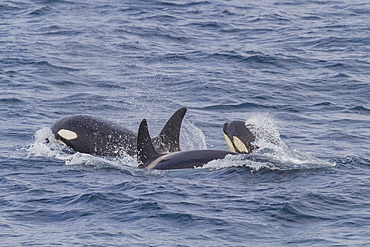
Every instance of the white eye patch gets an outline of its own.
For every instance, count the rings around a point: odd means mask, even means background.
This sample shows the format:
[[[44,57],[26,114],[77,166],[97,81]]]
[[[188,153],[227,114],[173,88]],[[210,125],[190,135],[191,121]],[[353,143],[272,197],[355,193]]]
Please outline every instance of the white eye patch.
[[[72,140],[77,138],[77,134],[74,132],[69,130],[63,129],[62,129],[58,131],[58,135],[67,140]]]
[[[224,132],[223,135],[224,133],[224,137],[226,141],[226,143],[228,147],[229,151],[234,152],[235,152],[235,150],[231,140],[230,139]]]
[[[239,152],[249,153],[249,152],[246,146],[245,145],[238,137],[234,136],[233,135],[233,139],[235,147],[237,148]]]

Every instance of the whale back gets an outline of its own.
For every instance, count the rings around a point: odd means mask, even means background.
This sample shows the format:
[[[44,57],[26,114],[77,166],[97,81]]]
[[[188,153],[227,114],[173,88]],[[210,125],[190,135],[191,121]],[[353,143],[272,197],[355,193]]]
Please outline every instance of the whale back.
[[[65,145],[71,148],[75,151],[90,154],[104,156],[120,156],[124,153],[132,156],[136,154],[137,150],[137,134],[127,129],[112,122],[99,118],[88,115],[71,115],[59,119],[51,128],[55,138]],[[155,149],[160,153],[181,151],[179,138],[182,121],[187,110],[186,108],[181,108],[172,115],[163,128],[158,136],[152,140]]]
[[[198,167],[202,167],[203,166],[212,160],[221,159],[228,155],[235,155],[236,153],[227,151],[219,150],[199,150],[185,151],[175,152],[164,154],[160,154],[156,151],[154,147],[148,130],[147,121],[143,119],[139,127],[138,133],[137,144],[137,157],[140,168],[155,169],[165,170],[180,169],[186,169]]]

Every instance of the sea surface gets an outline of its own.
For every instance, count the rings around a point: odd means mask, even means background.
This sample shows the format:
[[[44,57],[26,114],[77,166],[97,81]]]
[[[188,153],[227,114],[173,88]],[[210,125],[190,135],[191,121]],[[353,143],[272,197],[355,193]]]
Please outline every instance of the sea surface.
[[[0,246],[370,246],[370,2],[366,0],[148,0],[75,1],[53,0],[1,0],[0,8]],[[52,135],[50,128],[61,117],[73,114],[90,114],[116,123],[136,132],[142,119],[147,118],[151,135],[156,136],[170,116],[181,107],[188,108],[181,131],[182,150],[211,149],[228,150],[222,132],[223,123],[239,119],[254,125],[260,149],[254,154],[236,156],[210,162],[204,168],[164,171],[140,169],[135,157],[107,158],[72,152],[54,141],[48,144],[44,140]],[[268,142],[271,137],[279,142]]]

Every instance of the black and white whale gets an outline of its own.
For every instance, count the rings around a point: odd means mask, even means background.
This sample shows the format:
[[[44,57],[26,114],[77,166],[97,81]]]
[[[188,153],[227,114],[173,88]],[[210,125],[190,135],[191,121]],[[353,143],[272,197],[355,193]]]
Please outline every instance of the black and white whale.
[[[245,122],[241,121],[232,121],[232,122],[224,124],[223,129],[224,138],[225,138],[229,151],[233,152],[242,153],[250,153],[256,151],[259,147],[253,144],[254,140],[255,142],[256,137],[247,126]]]
[[[56,139],[77,152],[85,153],[94,155],[105,156],[121,156],[124,152],[131,156],[136,154],[137,142],[137,134],[127,129],[112,122],[88,115],[74,115],[64,117],[59,120],[53,125],[51,129]],[[156,151],[160,153],[181,151],[179,144],[179,140],[181,124],[187,109],[185,108],[181,108],[173,114],[167,122],[158,136],[152,140]]]
[[[263,139],[264,142],[268,143],[284,148],[289,148],[288,144],[287,144],[281,139],[279,134],[275,132],[256,130],[254,125],[248,124],[244,123],[246,122],[240,121],[234,121],[224,124],[223,129],[224,136],[229,150],[229,151],[241,153],[250,153],[255,151],[259,149],[259,148],[255,143],[257,137],[255,136],[258,135],[259,139]],[[254,128],[254,132],[250,130]]]
[[[249,153],[255,150],[252,146],[251,142],[253,142],[255,138],[253,135],[243,122],[239,121],[235,121],[224,125],[224,135],[229,147],[233,151],[215,150],[204,150],[182,151],[163,154],[159,153],[154,147],[148,130],[147,122],[144,118],[139,126],[137,142],[137,157],[140,169],[141,168],[166,170],[175,169],[183,169],[201,167],[213,160],[222,159],[229,155],[236,155],[242,153]]]

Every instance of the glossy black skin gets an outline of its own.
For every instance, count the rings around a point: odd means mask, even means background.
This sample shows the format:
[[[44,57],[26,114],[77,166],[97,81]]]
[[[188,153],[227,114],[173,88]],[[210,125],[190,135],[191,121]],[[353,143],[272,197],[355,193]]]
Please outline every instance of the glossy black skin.
[[[56,138],[77,152],[103,156],[121,156],[123,151],[130,155],[134,155],[136,152],[136,139],[137,137],[135,133],[114,123],[110,122],[88,115],[73,115],[62,118],[53,125],[51,129]],[[62,129],[70,130],[77,134],[77,139],[67,140],[58,135],[58,131]]]
[[[238,149],[233,141],[233,137],[235,136],[239,138],[244,144],[247,148],[248,150],[247,154],[257,150],[259,148],[258,147],[252,144],[255,140],[256,137],[252,133],[247,127],[244,121],[232,121],[232,122],[226,123],[224,124],[223,129],[224,134],[228,136],[232,143],[233,143],[235,151],[239,153],[245,153],[245,152],[238,150]]]
[[[158,157],[160,159],[164,157],[159,163],[152,167],[151,168],[151,164],[157,160],[155,159],[151,162],[147,163],[145,168],[162,170],[185,169],[189,169],[193,168],[202,167],[206,164],[213,160],[222,159],[229,155],[236,155],[236,153],[227,151],[219,150],[195,150],[191,151],[184,151],[172,153]]]
[[[51,129],[57,140],[59,140],[69,147],[78,152],[102,156],[120,156],[125,153],[131,156],[135,155],[137,152],[137,134],[127,129],[112,122],[108,121],[88,115],[73,115],[71,116],[63,117],[54,124]],[[174,113],[167,122],[158,136],[152,140],[157,152],[161,153],[166,152],[174,152],[181,151],[179,144],[179,137],[182,120],[187,110],[186,108],[181,108]],[[58,132],[62,129],[72,131],[77,134],[77,138],[68,140],[59,135]]]
[[[213,160],[219,159],[223,159],[227,155],[236,155],[237,153],[227,151],[219,150],[201,150],[187,151],[177,152],[166,154],[161,154],[156,151],[154,147],[149,134],[146,120],[144,119],[141,123],[139,127],[137,142],[137,149],[138,151],[137,156],[140,168],[155,169],[163,170],[178,169],[185,169],[190,168],[201,167]]]

